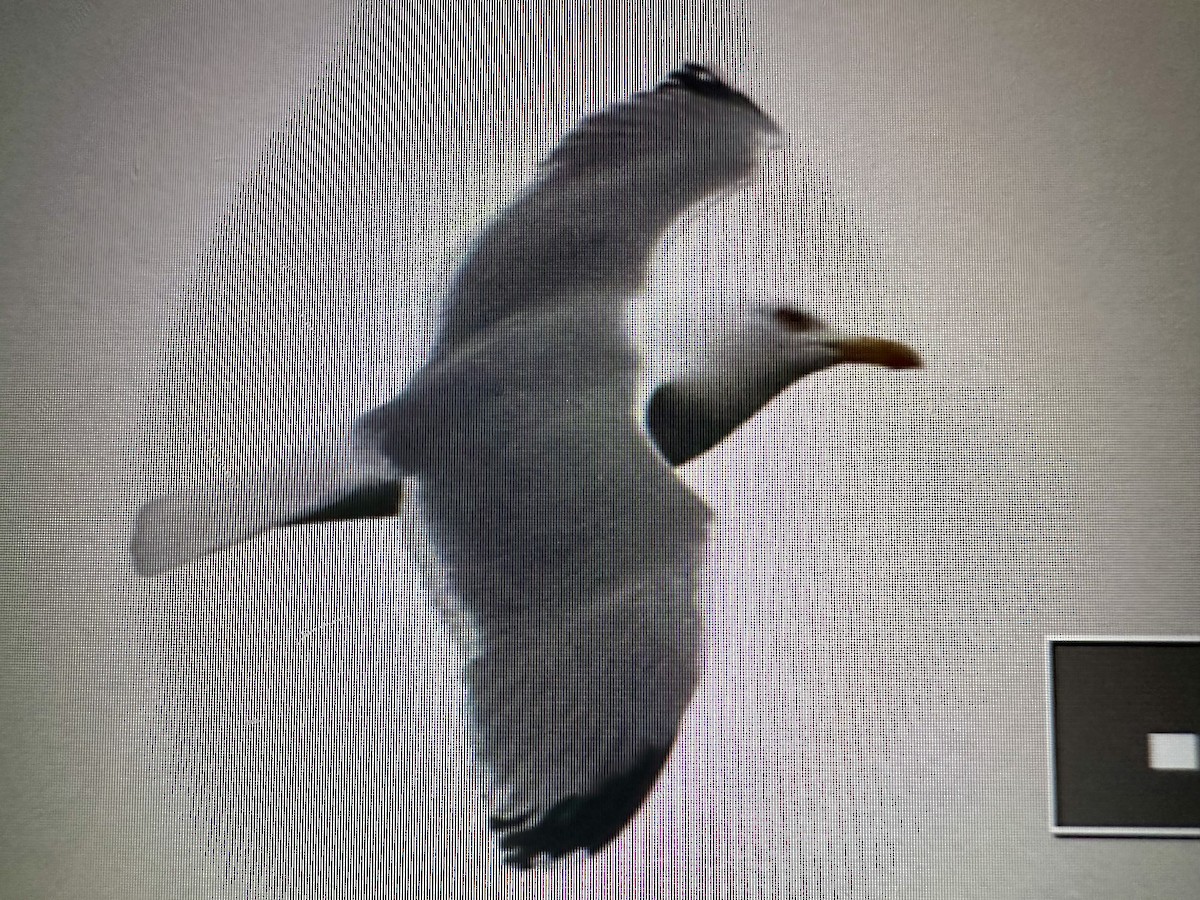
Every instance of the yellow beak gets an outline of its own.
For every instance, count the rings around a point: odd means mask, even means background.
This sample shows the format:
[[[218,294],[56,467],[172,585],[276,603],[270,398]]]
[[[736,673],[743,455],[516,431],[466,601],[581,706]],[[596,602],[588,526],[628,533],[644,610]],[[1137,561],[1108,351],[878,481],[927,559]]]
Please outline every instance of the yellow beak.
[[[895,341],[877,338],[860,336],[846,338],[838,341],[836,345],[842,355],[841,363],[856,363],[877,365],[892,369],[904,369],[919,368],[923,366],[923,361],[916,351],[905,345]]]

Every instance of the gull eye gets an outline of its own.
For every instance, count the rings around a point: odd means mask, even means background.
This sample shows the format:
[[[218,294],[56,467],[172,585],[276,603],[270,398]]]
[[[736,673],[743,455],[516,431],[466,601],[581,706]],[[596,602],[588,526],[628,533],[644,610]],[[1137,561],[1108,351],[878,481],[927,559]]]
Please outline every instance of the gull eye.
[[[775,321],[786,330],[798,332],[813,330],[821,326],[821,321],[816,317],[806,312],[791,307],[781,306],[774,310]]]

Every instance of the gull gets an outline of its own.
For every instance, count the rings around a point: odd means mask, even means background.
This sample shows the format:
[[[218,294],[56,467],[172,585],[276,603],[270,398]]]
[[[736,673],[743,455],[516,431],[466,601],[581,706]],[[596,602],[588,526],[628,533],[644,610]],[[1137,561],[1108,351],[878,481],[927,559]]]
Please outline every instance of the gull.
[[[757,301],[709,330],[697,367],[645,387],[646,366],[630,321],[666,229],[693,204],[742,183],[757,169],[760,147],[779,136],[779,128],[759,107],[710,68],[687,62],[655,86],[582,120],[545,159],[532,183],[487,225],[467,252],[447,292],[435,341],[427,360],[397,397],[357,418],[344,446],[310,452],[255,476],[151,499],[138,514],[131,546],[135,566],[144,575],[160,574],[274,527],[396,514],[408,484],[449,591],[469,625],[469,651],[463,674],[472,747],[492,804],[489,819],[505,863],[524,869],[583,850],[594,855],[622,833],[659,778],[700,675],[704,630],[696,596],[711,511],[677,476],[675,467],[708,451],[799,378],[839,364],[862,363],[904,370],[922,365],[916,352],[897,341],[840,334],[794,302]]]

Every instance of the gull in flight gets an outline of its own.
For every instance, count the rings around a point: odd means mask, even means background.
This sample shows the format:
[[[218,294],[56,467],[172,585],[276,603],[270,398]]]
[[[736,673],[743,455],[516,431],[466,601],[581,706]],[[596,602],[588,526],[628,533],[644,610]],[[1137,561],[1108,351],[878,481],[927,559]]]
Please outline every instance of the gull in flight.
[[[473,748],[494,800],[490,820],[506,862],[519,868],[608,845],[638,811],[663,767],[699,676],[703,632],[696,594],[710,512],[673,469],[713,447],[797,379],[841,363],[868,363],[901,370],[922,364],[914,351],[894,341],[841,335],[793,303],[762,301],[710,332],[701,365],[645,391],[643,361],[631,331],[631,313],[664,232],[690,205],[743,181],[756,170],[760,145],[779,129],[754,103],[705,66],[685,64],[652,89],[586,118],[548,155],[531,185],[485,227],[464,259],[448,292],[434,347],[423,367],[397,397],[360,417],[341,451],[310,454],[249,479],[151,499],[138,514],[132,544],[133,561],[143,575],[159,574],[278,526],[396,514],[403,484],[410,486],[449,589],[471,629],[464,676]]]

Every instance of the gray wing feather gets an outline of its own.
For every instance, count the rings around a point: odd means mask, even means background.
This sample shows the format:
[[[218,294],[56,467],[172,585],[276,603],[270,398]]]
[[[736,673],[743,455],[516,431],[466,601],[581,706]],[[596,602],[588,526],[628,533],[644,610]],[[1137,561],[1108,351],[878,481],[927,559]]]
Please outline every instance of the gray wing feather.
[[[452,586],[476,624],[476,636],[465,675],[476,756],[489,778],[497,805],[494,822],[510,863],[525,867],[542,852],[554,858],[580,848],[594,852],[614,838],[641,805],[669,751],[699,672],[701,620],[693,600],[708,512],[630,428],[626,439],[642,459],[636,462],[618,450],[612,459],[626,471],[619,484],[606,481],[589,454],[565,449],[552,459],[487,460],[489,477],[470,479],[455,490],[449,470],[422,481],[421,504]],[[463,497],[464,489],[488,497],[479,506]],[[497,509],[506,521],[482,512]]]
[[[555,858],[580,848],[595,853],[619,833],[647,796],[668,753],[697,678],[701,628],[689,576],[632,583],[569,609],[528,620],[518,619],[487,631],[466,671],[477,755],[490,775],[498,804],[493,822],[511,864],[528,865],[541,852]]]
[[[582,121],[544,161],[538,178],[516,201],[501,212],[476,242],[453,284],[438,343],[444,350],[522,308],[584,295],[626,296],[643,284],[647,266],[666,227],[691,204],[744,178],[754,170],[761,138],[779,129],[748,99],[701,66],[689,65],[673,73],[659,86]]]
[[[418,503],[448,586],[473,626],[474,639],[466,676],[475,751],[496,795],[496,827],[511,864],[525,867],[540,855],[560,856],[579,848],[596,851],[619,833],[654,783],[692,692],[700,659],[700,618],[692,599],[710,512],[651,446],[632,411],[637,377],[635,351],[612,318],[565,306],[556,317],[520,317],[423,373],[402,399],[368,422],[385,447],[404,448],[406,468],[419,480]]]

